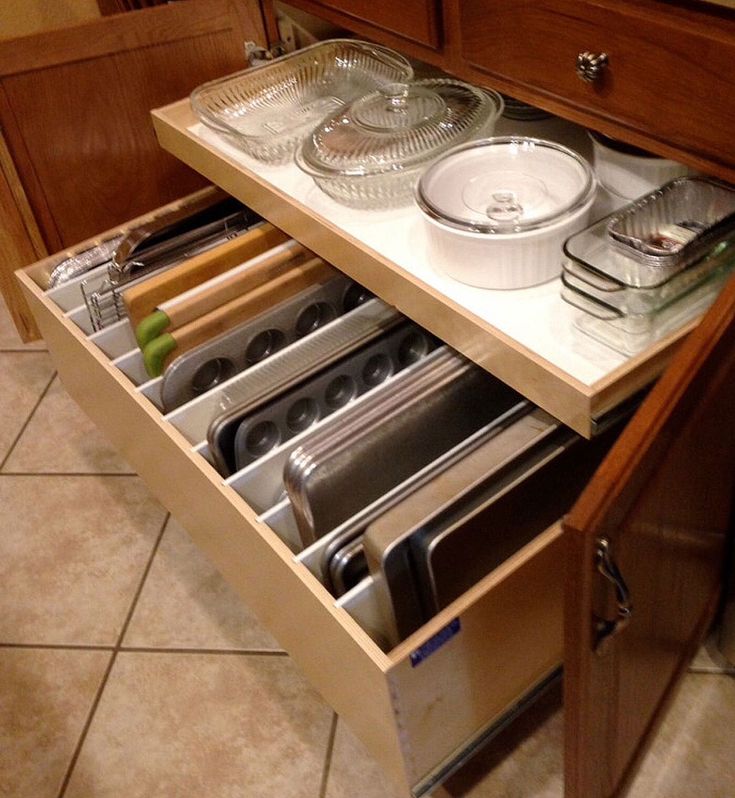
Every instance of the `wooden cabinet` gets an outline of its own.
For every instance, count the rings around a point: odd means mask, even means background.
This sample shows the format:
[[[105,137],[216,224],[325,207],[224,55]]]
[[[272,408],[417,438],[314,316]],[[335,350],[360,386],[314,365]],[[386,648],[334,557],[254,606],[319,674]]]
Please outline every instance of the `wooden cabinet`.
[[[731,66],[735,58],[735,11],[708,3],[681,3],[662,0],[442,0],[440,11],[435,2],[422,2],[412,16],[403,4],[385,2],[363,3],[317,3],[312,0],[291,0],[292,4],[309,12],[323,15],[357,33],[400,48],[404,41],[406,53],[433,63],[463,79],[491,87],[589,127],[735,182],[735,152],[729,137],[735,123],[735,74]],[[605,54],[608,62],[594,81],[584,82],[575,72],[579,53]],[[414,35],[408,35],[386,21],[388,13],[410,20]],[[426,20],[437,16],[437,39],[424,39]],[[346,8],[362,8],[360,15],[345,13]]]
[[[363,38],[375,41],[400,50],[408,55],[440,66],[444,64],[444,38],[441,0],[409,0],[399,3],[382,0],[294,0],[286,5],[274,0],[262,0],[266,9],[283,6],[283,12],[288,15],[290,6],[350,31]]]
[[[735,442],[727,414],[735,399],[735,283],[731,283],[699,328],[680,346],[685,330],[657,343],[636,358],[596,363],[593,372],[579,372],[567,353],[540,352],[533,347],[566,342],[547,331],[532,341],[502,321],[527,314],[528,306],[493,307],[490,318],[463,293],[454,294],[428,270],[423,270],[411,220],[402,219],[404,237],[360,213],[319,206],[319,197],[285,167],[253,167],[236,150],[199,125],[185,99],[154,113],[157,134],[165,149],[254,208],[278,226],[583,434],[592,435],[596,421],[670,365],[568,518],[565,533],[558,524],[544,530],[397,647],[381,645],[369,586],[336,600],[308,566],[308,554],[293,552],[266,517],[215,471],[173,416],[165,416],[122,371],[120,355],[134,344],[122,328],[120,340],[83,330],[67,290],[44,292],[40,286],[48,261],[30,268],[19,278],[68,391],[105,432],[197,542],[399,785],[419,796],[433,787],[523,699],[545,683],[563,662],[566,666],[567,726],[567,795],[571,798],[609,798],[623,784],[716,607],[735,462]],[[444,3],[444,31],[428,22],[436,8],[429,4],[415,35],[462,74],[495,75],[479,35],[468,28],[460,3]],[[566,77],[546,91],[539,88],[546,75],[521,80],[539,67],[532,58],[524,67],[498,65],[498,85],[520,87],[519,95],[557,109],[577,103],[563,96]],[[633,615],[626,627],[613,622],[627,619],[619,583],[617,595],[600,571],[603,538],[631,591]],[[406,32],[380,2],[353,25],[356,30],[390,30],[383,41],[394,45]],[[359,4],[298,2],[345,19]],[[600,122],[604,96],[568,115]],[[557,13],[567,4],[589,8],[613,3],[536,3]],[[478,14],[502,13],[504,2],[478,4]],[[631,137],[652,140],[653,116]],[[638,118],[621,102],[619,117]],[[464,24],[467,50],[457,44]],[[572,81],[568,92],[588,90]],[[566,584],[566,630],[562,625]],[[650,10],[662,3],[639,3]]]
[[[493,0],[466,0],[457,4],[460,62],[472,75],[485,74],[487,82],[499,81],[509,92],[522,94],[593,126],[668,152],[675,147],[677,156],[696,163],[705,158],[709,170],[725,164],[732,179],[735,158],[729,132],[735,124],[735,81],[731,67],[735,57],[735,20],[711,18],[707,13],[684,12],[673,4],[564,0]],[[575,73],[579,53],[605,54],[608,60],[595,79],[585,82]]]
[[[437,49],[440,44],[440,24],[438,4],[435,0],[406,0],[400,3],[378,2],[371,0],[315,0],[309,4],[312,10],[323,15],[334,15],[335,19],[351,20],[352,24],[364,24],[430,48]]]
[[[244,37],[265,41],[258,7],[228,0],[196,1],[169,4],[101,18],[87,23],[0,42],[0,197],[8,196],[9,213],[0,223],[5,256],[0,286],[24,340],[33,337],[32,321],[9,278],[13,270],[34,260],[28,250],[53,252],[177,197],[203,184],[198,176],[159,151],[149,119],[149,108],[184,96],[201,82],[245,67]]]

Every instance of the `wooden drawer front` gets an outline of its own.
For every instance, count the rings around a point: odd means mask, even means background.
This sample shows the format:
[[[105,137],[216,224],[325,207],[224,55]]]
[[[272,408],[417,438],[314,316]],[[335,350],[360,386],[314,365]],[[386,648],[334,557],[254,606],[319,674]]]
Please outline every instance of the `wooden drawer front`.
[[[465,0],[459,4],[462,59],[473,67],[510,83],[549,95],[570,109],[584,109],[628,129],[643,132],[662,142],[732,164],[731,131],[735,125],[735,71],[735,23],[724,19],[709,25],[693,16],[685,18],[675,9],[654,14],[649,3],[634,4],[569,0]],[[584,51],[608,54],[609,64],[594,83],[584,83],[575,73],[577,55]]]
[[[39,287],[58,256],[53,256],[17,274],[67,390],[145,480],[156,497],[177,517],[200,547],[296,661],[311,682],[359,736],[385,771],[407,792],[412,785],[433,783],[471,742],[482,736],[499,718],[560,665],[562,652],[562,613],[561,532],[559,526],[543,531],[393,650],[384,650],[373,584],[370,577],[340,599],[335,599],[309,567],[308,551],[299,555],[241,496],[232,480],[225,480],[147,396],[148,389],[120,369],[134,352],[119,357],[120,346],[135,346],[131,330],[117,336],[116,352],[107,355],[99,333],[86,335],[82,307],[72,308],[66,288],[62,302],[58,288],[46,293]],[[89,241],[76,248],[81,252],[93,243]]]
[[[386,0],[307,0],[291,0],[291,5],[300,7],[311,13],[331,18],[349,28],[355,27],[357,33],[363,33],[360,29],[365,24],[399,36],[410,41],[435,49],[439,48],[441,43],[438,4],[437,0],[404,0],[404,2],[392,2]]]

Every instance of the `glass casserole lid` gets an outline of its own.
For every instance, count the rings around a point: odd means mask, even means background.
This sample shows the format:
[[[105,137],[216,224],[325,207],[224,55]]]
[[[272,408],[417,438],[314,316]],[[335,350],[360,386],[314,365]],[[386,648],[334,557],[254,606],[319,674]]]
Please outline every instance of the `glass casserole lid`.
[[[298,143],[327,114],[357,98],[385,84],[411,80],[414,72],[407,60],[397,53],[382,46],[356,40],[334,39],[315,44],[262,65],[201,85],[192,92],[190,99],[193,110],[204,124],[222,134],[253,157],[275,164],[289,162]]]
[[[417,203],[427,215],[442,225],[463,231],[495,235],[524,233],[545,228],[562,221],[589,202],[596,189],[596,182],[591,168],[585,159],[570,149],[554,142],[526,137],[498,137],[466,143],[448,152],[422,175],[417,190]]]
[[[313,177],[326,179],[391,174],[410,170],[424,165],[451,146],[481,134],[500,116],[503,106],[501,95],[450,79],[428,79],[411,83],[397,82],[383,87],[328,115],[302,144],[297,154],[297,165]]]

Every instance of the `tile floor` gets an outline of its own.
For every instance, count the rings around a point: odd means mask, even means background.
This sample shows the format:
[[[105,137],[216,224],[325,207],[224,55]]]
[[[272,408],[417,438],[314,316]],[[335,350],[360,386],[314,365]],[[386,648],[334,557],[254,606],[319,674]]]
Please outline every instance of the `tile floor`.
[[[0,727],[0,795],[15,798],[357,798],[400,798],[353,736],[300,675],[286,655],[192,545],[185,532],[149,494],[141,481],[107,444],[65,394],[42,343],[25,347],[17,339],[4,306],[0,306]],[[633,798],[733,798],[735,788],[735,677],[718,673],[721,664],[712,650],[702,649],[632,790]],[[446,798],[552,798],[561,796],[561,700],[559,690],[551,693],[435,793]]]

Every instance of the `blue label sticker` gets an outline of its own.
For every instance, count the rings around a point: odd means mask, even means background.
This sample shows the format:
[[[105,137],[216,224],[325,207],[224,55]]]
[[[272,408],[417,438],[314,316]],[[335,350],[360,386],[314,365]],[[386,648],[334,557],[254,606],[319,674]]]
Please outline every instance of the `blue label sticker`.
[[[455,618],[451,622],[425,643],[410,654],[411,667],[415,667],[440,648],[459,632],[461,628],[459,618]]]

